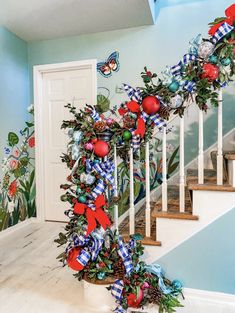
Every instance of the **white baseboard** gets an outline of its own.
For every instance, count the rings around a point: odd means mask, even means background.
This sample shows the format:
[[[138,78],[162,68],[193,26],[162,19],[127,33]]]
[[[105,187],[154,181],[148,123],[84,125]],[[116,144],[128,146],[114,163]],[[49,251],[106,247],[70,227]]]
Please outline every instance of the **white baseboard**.
[[[36,217],[32,217],[30,218],[18,223],[18,224],[11,226],[0,232],[0,238],[2,238],[18,230],[23,228],[32,223],[34,223],[39,222],[37,218]]]
[[[195,289],[185,288],[183,292],[186,299],[181,302],[185,307],[177,309],[177,312],[182,313],[235,313],[235,295],[217,292],[213,292],[209,291]]]

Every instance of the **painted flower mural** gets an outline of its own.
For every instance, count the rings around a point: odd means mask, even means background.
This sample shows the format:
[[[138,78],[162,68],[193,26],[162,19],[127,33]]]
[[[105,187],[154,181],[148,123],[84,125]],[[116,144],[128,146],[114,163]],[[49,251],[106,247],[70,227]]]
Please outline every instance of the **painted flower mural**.
[[[35,195],[36,194],[34,160],[34,149],[35,145],[34,128],[34,122],[26,122],[25,128],[19,132],[20,136],[13,132],[9,132],[8,137],[7,145],[4,149],[5,156],[2,163],[3,178],[1,183],[0,202],[0,231],[18,223],[19,222],[36,215]],[[30,106],[28,110],[31,115],[33,121],[33,106]]]

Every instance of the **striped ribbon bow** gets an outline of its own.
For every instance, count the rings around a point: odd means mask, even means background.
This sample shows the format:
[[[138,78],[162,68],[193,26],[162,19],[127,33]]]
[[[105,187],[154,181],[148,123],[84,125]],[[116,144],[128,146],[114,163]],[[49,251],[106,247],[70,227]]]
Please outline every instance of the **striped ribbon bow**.
[[[91,114],[91,116],[95,122],[102,120],[101,119],[101,118],[98,112],[94,109],[92,109]]]
[[[234,29],[234,27],[225,22],[224,22],[217,30],[213,36],[212,35],[212,40],[214,44],[215,44],[220,41],[220,40]]]
[[[142,94],[140,89],[138,88],[136,88],[136,89],[127,84],[123,83],[123,87],[125,92],[126,92],[128,97],[130,97],[128,98],[137,102],[141,102],[142,100]]]
[[[184,55],[182,59],[181,59],[177,65],[173,66],[170,67],[171,74],[174,76],[181,75],[182,68],[183,66],[188,64],[196,60],[198,58],[193,54],[188,53]]]
[[[123,295],[122,294],[124,288],[124,284],[123,280],[116,280],[112,286],[111,287],[111,293],[114,298],[115,298],[118,305],[114,310],[115,313],[124,313],[127,311],[122,307],[123,306],[119,304],[121,299],[122,299]]]
[[[164,119],[162,119],[160,115],[156,113],[157,114],[152,115],[148,115],[146,112],[142,111],[141,116],[146,123],[147,119],[150,119],[161,132],[164,129],[162,128],[167,126],[167,125]]]
[[[118,253],[119,255],[122,259],[123,260],[126,272],[126,275],[130,275],[134,268],[133,265],[132,261],[131,254],[128,250],[128,246],[125,245],[121,239],[120,237],[118,240]]]
[[[93,170],[100,175],[103,179],[100,178],[91,193],[91,200],[96,198],[100,195],[104,193],[106,186],[107,183],[113,185],[114,181],[113,173],[115,168],[113,162],[109,160],[107,160],[103,162],[95,163],[87,158],[86,163],[86,172],[92,172]],[[88,206],[93,209],[94,209],[94,205],[93,205],[92,201],[88,201]]]
[[[93,261],[97,258],[100,251],[101,251],[104,240],[101,236],[96,233],[93,234],[95,235],[91,235],[87,237],[83,236],[85,235],[72,234],[70,238],[70,242],[65,251],[67,255],[72,248],[77,247],[84,247],[81,251],[77,258],[77,261],[84,266],[86,266],[90,259]]]
[[[94,170],[105,180],[109,183],[112,184],[114,181],[113,173],[115,168],[114,164],[111,160],[107,160],[103,162],[95,163],[88,159],[86,161],[86,170],[88,173]]]

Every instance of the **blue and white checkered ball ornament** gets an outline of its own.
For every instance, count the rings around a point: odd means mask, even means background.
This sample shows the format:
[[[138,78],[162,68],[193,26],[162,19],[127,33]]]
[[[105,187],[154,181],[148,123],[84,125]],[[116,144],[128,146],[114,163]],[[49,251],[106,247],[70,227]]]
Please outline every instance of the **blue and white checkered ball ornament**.
[[[209,56],[213,54],[214,48],[214,44],[209,41],[204,41],[199,45],[198,52],[198,56],[203,59],[207,59]]]
[[[175,95],[177,96],[173,97],[168,105],[170,108],[174,109],[178,108],[182,105],[183,101],[183,98],[179,95]]]

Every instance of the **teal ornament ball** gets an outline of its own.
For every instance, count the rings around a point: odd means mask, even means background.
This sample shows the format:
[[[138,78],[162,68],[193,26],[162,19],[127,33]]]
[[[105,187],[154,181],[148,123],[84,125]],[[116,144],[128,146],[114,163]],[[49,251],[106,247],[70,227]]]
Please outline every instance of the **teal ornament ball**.
[[[126,130],[123,132],[123,138],[125,141],[129,141],[132,137],[132,135],[130,131]]]
[[[79,195],[78,201],[81,203],[86,203],[86,196],[85,195],[81,195],[80,197]]]
[[[79,186],[76,190],[76,193],[79,194],[82,192],[81,188]]]
[[[104,280],[106,276],[105,272],[100,272],[97,274],[97,278],[100,280]]]
[[[179,82],[175,81],[171,81],[173,82],[168,86],[169,91],[174,92],[178,91],[178,90],[180,86]]]
[[[223,66],[227,66],[231,64],[231,59],[229,58],[223,58],[221,59],[221,63]]]
[[[218,60],[218,57],[215,55],[211,55],[209,58],[209,62],[213,64],[217,64]]]

